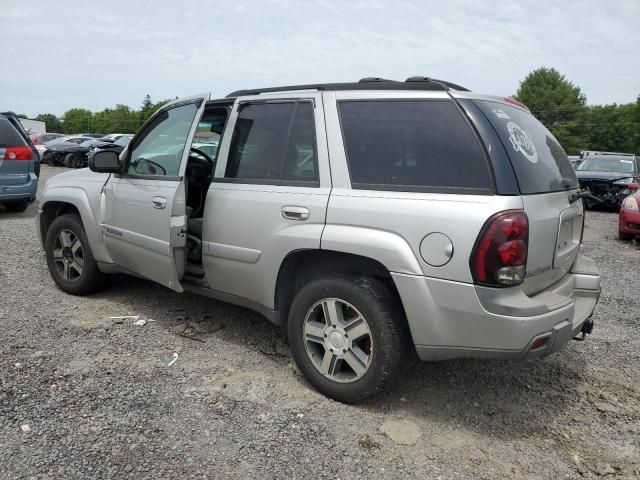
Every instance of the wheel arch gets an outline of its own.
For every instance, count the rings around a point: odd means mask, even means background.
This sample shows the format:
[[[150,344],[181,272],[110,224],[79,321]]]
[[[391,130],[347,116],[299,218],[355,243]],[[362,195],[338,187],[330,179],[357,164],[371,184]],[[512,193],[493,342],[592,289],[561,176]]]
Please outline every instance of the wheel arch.
[[[402,303],[396,286],[389,270],[380,262],[372,258],[351,253],[321,249],[294,250],[285,257],[278,272],[275,295],[275,309],[277,313],[277,324],[286,325],[291,304],[297,291],[314,278],[333,273],[362,274],[373,276],[382,280],[396,298],[402,309]]]
[[[79,188],[69,187],[58,188],[50,189],[46,192],[46,196],[40,207],[39,222],[39,226],[41,241],[44,247],[47,232],[51,224],[58,216],[66,214],[75,214],[79,216],[81,220],[94,257],[96,261],[102,262],[113,263],[105,248],[99,226],[95,221],[89,201],[85,191]]]

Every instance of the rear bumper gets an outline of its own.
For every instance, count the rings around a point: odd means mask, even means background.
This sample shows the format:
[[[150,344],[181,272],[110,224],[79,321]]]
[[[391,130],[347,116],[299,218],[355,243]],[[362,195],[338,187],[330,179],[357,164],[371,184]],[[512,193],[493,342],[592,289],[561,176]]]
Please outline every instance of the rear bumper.
[[[38,178],[34,172],[30,172],[29,177],[26,183],[14,185],[8,185],[0,186],[0,202],[19,200],[27,199],[31,201],[35,201],[38,183]]]
[[[640,212],[633,212],[623,209],[621,209],[619,216],[619,231],[624,233],[638,235],[640,236]]]
[[[590,318],[600,295],[600,277],[596,267],[590,259],[579,255],[571,272],[546,290],[531,297],[524,295],[520,289],[490,289],[494,295],[490,298],[475,285],[410,275],[392,274],[401,297],[418,356],[423,360],[442,360],[454,358],[494,358],[519,359],[543,356],[557,351],[579,332]]]

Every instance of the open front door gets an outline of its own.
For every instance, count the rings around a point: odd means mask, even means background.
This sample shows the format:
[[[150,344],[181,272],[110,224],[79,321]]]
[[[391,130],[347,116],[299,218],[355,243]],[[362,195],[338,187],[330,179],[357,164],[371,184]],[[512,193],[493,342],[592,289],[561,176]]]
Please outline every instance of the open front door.
[[[183,175],[189,154],[189,148],[199,119],[202,114],[208,95],[198,96],[177,100],[165,106],[144,124],[121,156],[122,169],[120,174],[112,175],[106,183],[102,193],[101,206],[101,228],[109,254],[115,263],[134,274],[147,278],[179,292],[183,291],[180,281],[184,273],[187,222],[185,181]]]

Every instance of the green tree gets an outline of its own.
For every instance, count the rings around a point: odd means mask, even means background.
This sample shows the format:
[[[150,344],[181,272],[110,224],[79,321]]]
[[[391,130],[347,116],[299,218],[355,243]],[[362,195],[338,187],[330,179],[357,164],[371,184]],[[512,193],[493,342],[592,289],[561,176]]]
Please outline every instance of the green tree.
[[[35,121],[36,120],[42,121],[46,123],[46,128],[48,132],[62,132],[63,128],[61,120],[53,114],[46,113],[44,114],[40,114],[35,117]]]
[[[568,80],[554,68],[541,67],[529,73],[521,83],[515,97],[529,107],[531,111],[554,135],[569,154],[576,154],[587,147],[587,133],[585,127],[585,118],[587,113],[586,98],[579,87]]]
[[[80,108],[72,108],[64,113],[62,117],[63,127],[64,133],[70,133],[68,134],[90,132],[92,128],[92,112],[86,109]]]
[[[167,103],[171,101],[170,99],[165,100],[155,103],[153,103],[149,94],[147,94],[144,99],[142,103],[141,109],[139,113],[139,125],[141,125],[156,112],[156,111]]]

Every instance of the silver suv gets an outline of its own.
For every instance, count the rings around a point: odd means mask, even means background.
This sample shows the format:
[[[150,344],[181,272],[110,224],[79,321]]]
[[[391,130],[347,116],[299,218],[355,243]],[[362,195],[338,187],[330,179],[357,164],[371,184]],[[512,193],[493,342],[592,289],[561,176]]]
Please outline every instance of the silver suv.
[[[448,82],[419,77],[400,82],[366,78],[356,83],[308,85],[237,91],[223,99],[210,100],[204,95],[178,100],[160,109],[140,130],[119,157],[112,151],[93,152],[87,169],[60,174],[48,181],[41,204],[40,227],[50,274],[63,291],[79,295],[102,289],[109,273],[124,272],[150,279],[178,292],[188,291],[251,308],[286,328],[293,358],[310,383],[323,393],[342,402],[355,402],[375,394],[397,375],[415,353],[422,361],[468,357],[522,359],[551,354],[575,336],[591,333],[591,316],[600,294],[600,277],[594,262],[580,254],[584,214],[575,174],[562,147],[525,107],[512,99],[482,96]]]

